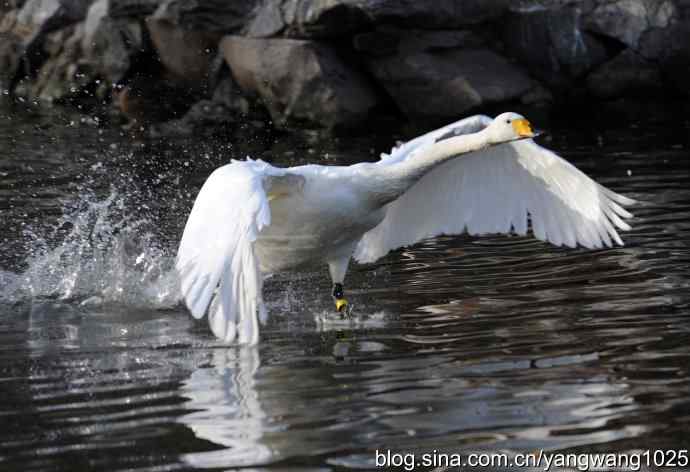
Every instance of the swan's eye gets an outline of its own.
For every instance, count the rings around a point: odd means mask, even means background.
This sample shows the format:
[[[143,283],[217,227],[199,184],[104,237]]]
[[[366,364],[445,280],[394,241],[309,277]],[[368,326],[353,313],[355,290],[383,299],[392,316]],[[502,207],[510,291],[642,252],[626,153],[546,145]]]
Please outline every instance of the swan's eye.
[[[509,120],[508,118],[506,121],[507,124],[510,124],[511,122],[510,118]]]

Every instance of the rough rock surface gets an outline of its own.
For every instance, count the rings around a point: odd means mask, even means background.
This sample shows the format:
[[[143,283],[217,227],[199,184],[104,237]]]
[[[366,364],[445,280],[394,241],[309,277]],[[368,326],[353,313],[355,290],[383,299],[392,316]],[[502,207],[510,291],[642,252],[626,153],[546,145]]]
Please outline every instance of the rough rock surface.
[[[416,118],[451,118],[486,105],[519,99],[535,84],[521,69],[487,48],[481,46],[482,40],[467,32],[451,32],[441,33],[413,32],[408,36],[388,41],[388,47],[397,52],[389,56],[383,55],[385,50],[375,50],[373,58],[369,60],[369,67],[373,75],[385,88],[395,102],[406,115]],[[359,37],[360,49],[364,39]]]
[[[594,96],[607,99],[618,98],[628,95],[643,94],[653,91],[659,92],[662,88],[662,81],[660,73],[657,67],[649,62],[632,50],[625,50],[613,59],[601,66],[590,74],[587,80],[587,86]]]
[[[113,18],[108,15],[108,8],[109,0],[98,0],[90,7],[84,26],[84,35],[82,41],[82,47],[88,61],[93,64],[96,69],[101,72],[110,83],[115,84],[124,79],[136,58],[144,49],[144,38],[141,24],[137,21],[125,18]]]
[[[467,30],[417,30],[383,27],[374,31],[356,35],[353,39],[353,43],[356,50],[370,56],[383,56],[392,55],[397,53],[406,54],[425,51],[434,51],[469,48],[483,46],[487,43],[481,38]]]
[[[143,17],[154,13],[163,2],[163,0],[110,0],[108,7],[108,15],[114,18],[129,17]]]
[[[372,22],[383,24],[393,24],[422,29],[442,29],[463,27],[495,19],[502,15],[511,3],[509,0],[465,0],[461,1],[453,0],[420,1],[416,0],[353,0],[352,3],[358,4]]]
[[[495,0],[491,1],[479,0],[439,0],[433,1],[403,0],[265,0],[258,7],[248,29],[248,35],[257,37],[273,35],[282,31],[287,37],[310,38],[336,37],[359,32],[372,25],[381,24],[397,25],[419,29],[436,29],[455,28],[480,23],[489,19],[496,18],[503,14],[509,4],[509,0]]]
[[[230,33],[240,30],[247,22],[249,16],[255,5],[255,1],[251,0],[234,1],[222,0],[165,0],[156,12],[157,18],[166,20],[185,29],[199,30],[226,33]]]
[[[139,122],[175,119],[169,130],[194,130],[201,126],[235,127],[246,121],[329,129],[365,127],[378,116],[429,121],[451,120],[472,112],[493,111],[506,106],[521,112],[525,106],[545,108],[550,102],[567,106],[623,99],[681,101],[690,99],[690,0],[408,0],[0,0],[0,99],[12,100],[12,93],[53,101],[115,105],[124,115]]]
[[[319,124],[328,128],[353,127],[360,125],[377,103],[377,97],[365,77],[347,66],[328,46],[314,41],[278,39],[252,39],[229,35],[222,40],[221,49],[236,81],[245,92],[258,94],[269,111],[274,121],[279,124],[295,124],[300,123]]]
[[[175,25],[167,20],[154,16],[148,18],[146,23],[154,47],[163,66],[184,86],[201,91],[207,88],[211,66],[221,34],[202,30],[187,30]]]
[[[50,52],[48,58],[41,67],[32,86],[33,95],[43,100],[50,101],[67,101],[78,100],[83,103],[88,98],[91,102],[96,101],[106,95],[103,88],[104,84],[96,78],[93,68],[82,57],[81,43],[83,38],[83,22],[73,27],[53,33],[46,39],[46,47]]]
[[[619,0],[611,2],[603,2],[591,11],[586,21],[586,26],[588,30],[614,38],[632,48],[637,48],[641,37],[646,31],[655,28],[666,28],[678,17],[678,10],[671,0],[649,0],[645,1],[633,0]]]
[[[536,8],[519,8],[512,10],[502,25],[502,36],[507,54],[515,58],[529,69],[532,74],[550,86],[561,89],[571,86],[574,80],[582,76],[607,59],[607,51],[603,44],[590,33],[582,29],[584,13],[582,5],[578,3],[567,3],[553,6]]]
[[[3,20],[0,26],[0,39],[3,43],[0,47],[0,87],[12,88],[25,76],[34,76],[47,57],[43,47],[46,36],[53,32],[66,28],[84,18],[89,4],[89,0],[76,0],[69,2],[62,2],[58,0],[28,0],[18,9],[3,16]],[[19,3],[13,3],[19,8]]]

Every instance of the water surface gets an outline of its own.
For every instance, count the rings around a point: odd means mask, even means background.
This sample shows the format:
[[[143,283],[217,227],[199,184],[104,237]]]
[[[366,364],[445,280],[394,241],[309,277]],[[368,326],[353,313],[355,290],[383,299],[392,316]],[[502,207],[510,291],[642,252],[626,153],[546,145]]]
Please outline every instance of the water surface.
[[[330,282],[324,267],[306,273],[277,275],[267,282],[266,295],[271,315],[259,348],[226,348],[179,306],[171,266],[176,244],[196,192],[210,170],[232,158],[262,157],[287,166],[325,156],[326,163],[349,163],[372,158],[406,133],[372,139],[326,140],[265,133],[248,127],[226,142],[198,141],[151,143],[112,127],[100,127],[92,120],[55,113],[0,112],[0,215],[2,219],[0,270],[0,470],[182,470],[242,467],[299,470],[373,469],[374,450],[467,452],[474,451],[557,451],[612,452],[686,448],[690,425],[690,290],[690,196],[687,122],[617,123],[610,130],[593,123],[580,126],[553,125],[551,139],[544,142],[611,189],[639,200],[625,247],[596,251],[554,248],[526,237],[441,237],[393,253],[375,265],[352,267],[346,283],[357,315],[351,322],[331,320]]]

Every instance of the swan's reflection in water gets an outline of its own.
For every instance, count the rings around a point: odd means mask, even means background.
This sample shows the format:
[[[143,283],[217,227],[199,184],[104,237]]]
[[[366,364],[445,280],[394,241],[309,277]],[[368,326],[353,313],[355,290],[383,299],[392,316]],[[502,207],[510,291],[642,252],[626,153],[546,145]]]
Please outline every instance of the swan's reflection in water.
[[[267,463],[272,457],[271,449],[262,442],[266,417],[257,394],[255,375],[260,365],[259,353],[257,347],[236,347],[225,349],[221,348],[210,351],[209,365],[203,365],[192,373],[181,389],[181,393],[190,399],[185,407],[190,410],[199,410],[181,417],[180,421],[190,428],[198,438],[210,441],[226,448],[220,450],[187,454],[182,459],[191,466],[204,468],[221,467],[237,467]]]

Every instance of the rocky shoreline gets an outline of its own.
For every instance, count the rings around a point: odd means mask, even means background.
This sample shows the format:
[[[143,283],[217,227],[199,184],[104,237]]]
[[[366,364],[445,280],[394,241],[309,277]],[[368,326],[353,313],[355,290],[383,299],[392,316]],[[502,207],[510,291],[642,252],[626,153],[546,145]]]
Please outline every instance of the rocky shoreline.
[[[226,127],[245,122],[281,127],[338,131],[365,130],[380,121],[402,119],[417,123],[448,121],[470,113],[509,107],[519,110],[528,107],[548,109],[569,103],[603,103],[623,99],[688,103],[690,91],[690,0],[536,0],[512,2],[505,0],[240,0],[0,0],[0,88],[3,100],[27,100],[72,104],[80,109],[154,126],[168,134],[192,134],[200,128]]]

